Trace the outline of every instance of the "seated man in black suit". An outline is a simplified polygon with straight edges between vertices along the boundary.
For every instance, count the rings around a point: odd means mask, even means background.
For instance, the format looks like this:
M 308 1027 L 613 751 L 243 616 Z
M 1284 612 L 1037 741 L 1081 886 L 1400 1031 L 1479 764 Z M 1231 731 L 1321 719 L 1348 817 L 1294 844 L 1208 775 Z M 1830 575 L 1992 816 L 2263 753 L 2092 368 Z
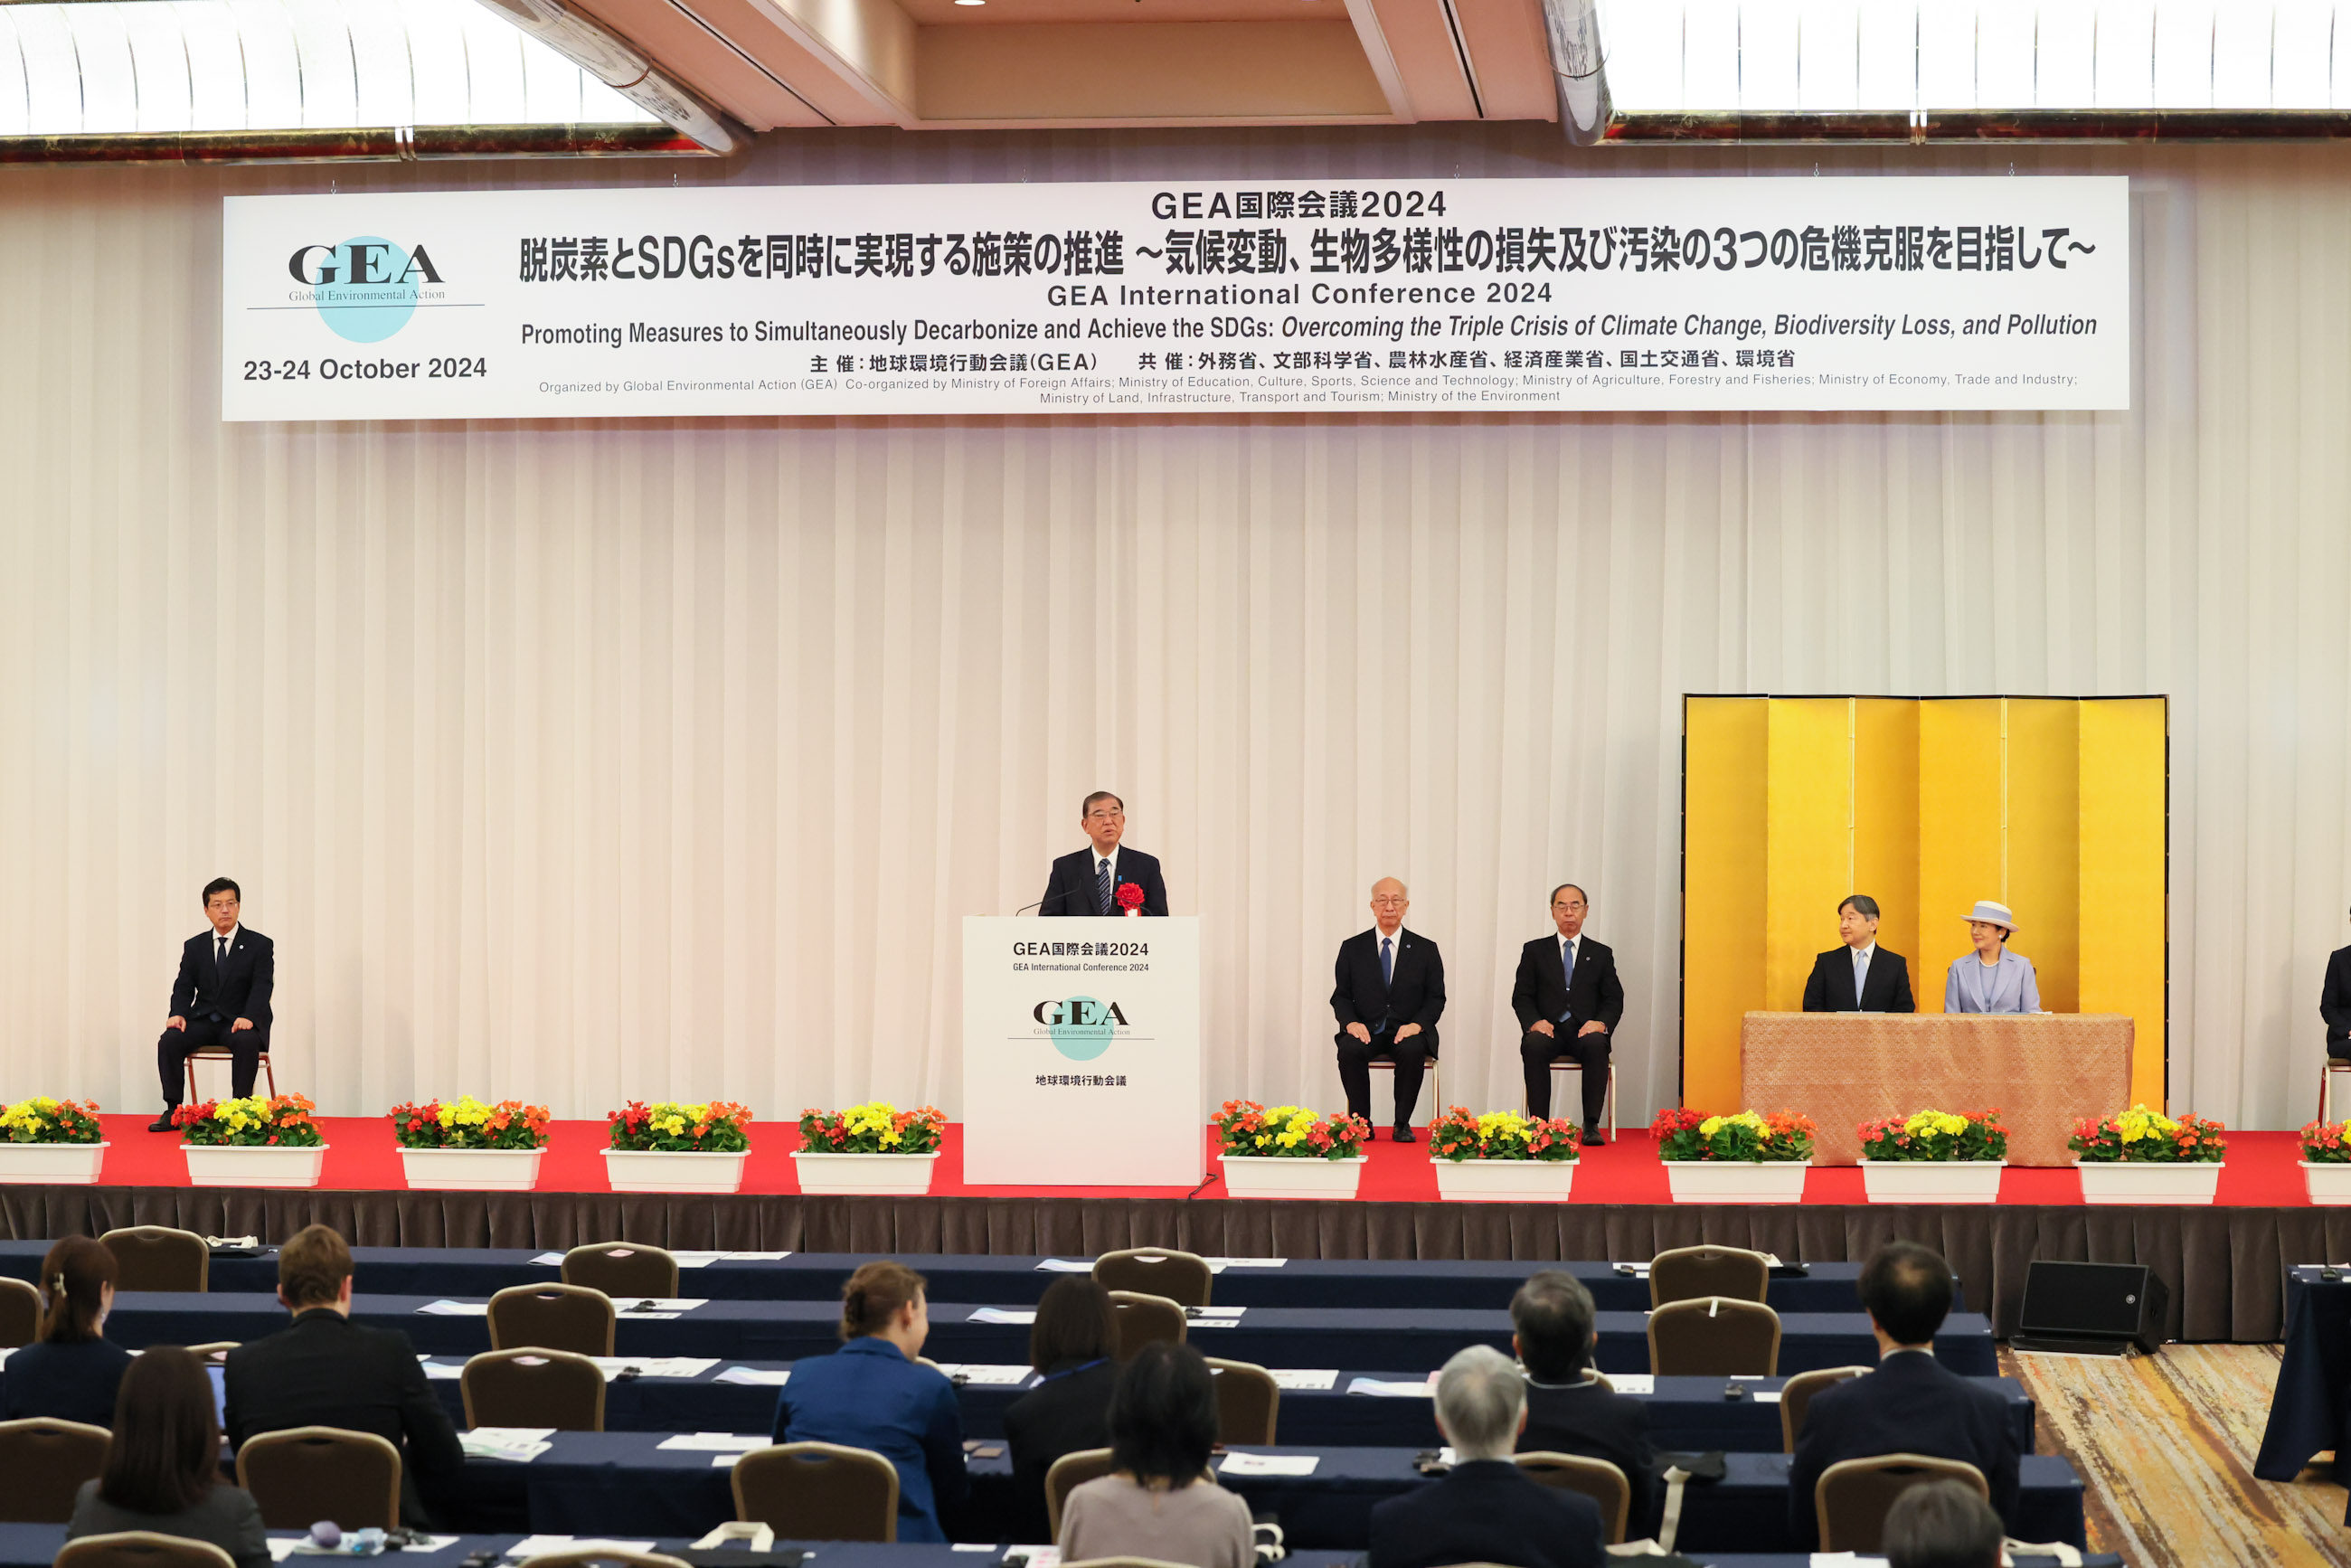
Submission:
M 166 1026 L 159 1040 L 158 1060 L 164 1109 L 149 1131 L 172 1132 L 173 1111 L 182 1103 L 186 1056 L 198 1049 L 225 1047 L 232 1051 L 232 1090 L 241 1099 L 253 1093 L 261 1054 L 267 1050 L 274 984 L 274 948 L 270 939 L 240 925 L 241 889 L 233 880 L 217 877 L 204 889 L 204 904 L 212 930 L 187 939 L 172 989 Z
M 2329 1058 L 2335 1061 L 2351 1061 L 2351 946 L 2334 950 L 2327 960 L 2319 1010 L 2325 1026 L 2325 1044 Z M 2343 1111 L 2338 1106 L 2331 1111 L 2336 1120 L 2342 1120 Z
M 1338 950 L 1332 1005 L 1340 1028 L 1334 1038 L 1348 1113 L 1371 1119 L 1370 1061 L 1383 1056 L 1394 1061 L 1394 1141 L 1414 1143 L 1411 1123 L 1426 1062 L 1436 1059 L 1438 1050 L 1437 1025 L 1446 1005 L 1442 956 L 1436 944 L 1403 927 L 1409 894 L 1402 881 L 1385 877 L 1373 885 L 1371 899 L 1375 925 L 1345 940 Z
M 1912 1013 L 1917 1010 L 1909 982 L 1907 962 L 1901 956 L 1877 946 L 1875 939 L 1880 922 L 1879 906 L 1872 896 L 1858 894 L 1848 896 L 1839 906 L 1839 923 L 1844 946 L 1818 956 L 1803 992 L 1802 1009 L 1807 1012 L 1854 1012 Z
M 1544 1270 L 1531 1275 L 1512 1298 L 1513 1344 L 1527 1384 L 1528 1419 L 1516 1445 L 1519 1452 L 1557 1452 L 1606 1460 L 1624 1471 L 1630 1487 L 1627 1533 L 1632 1540 L 1654 1535 L 1658 1526 L 1654 1451 L 1646 1429 L 1646 1408 L 1640 1400 L 1618 1395 L 1586 1377 L 1589 1357 L 1597 1341 L 1594 1301 L 1583 1283 L 1564 1271 Z
M 1917 1243 L 1894 1243 L 1879 1250 L 1865 1267 L 1858 1285 L 1880 1348 L 1880 1363 L 1873 1373 L 1826 1388 L 1812 1398 L 1792 1462 L 1789 1501 L 1791 1532 L 1799 1550 L 1813 1550 L 1819 1540 L 1814 1490 L 1823 1470 L 1842 1460 L 1906 1452 L 1971 1463 L 1987 1479 L 1993 1506 L 2012 1533 L 2016 1522 L 2020 1461 L 2000 1393 L 1942 1368 L 1933 1356 L 1932 1339 L 1950 1309 L 1955 1289 L 1951 1272 L 1942 1256 Z
M 402 1522 L 419 1529 L 430 1526 L 423 1498 L 437 1492 L 463 1470 L 464 1459 L 454 1426 L 429 1385 L 406 1333 L 350 1323 L 352 1261 L 348 1246 L 335 1230 L 314 1223 L 285 1243 L 279 1253 L 279 1300 L 295 1314 L 288 1329 L 228 1352 L 225 1363 L 225 1432 L 233 1448 L 261 1433 L 312 1425 L 373 1433 L 402 1448 Z
M 1890 1568 L 2001 1568 L 2003 1532 L 2001 1520 L 1973 1490 L 1956 1479 L 1921 1481 L 1898 1494 L 1886 1513 L 1881 1544 Z
M 1524 944 L 1510 1001 L 1522 1030 L 1520 1050 L 1527 1103 L 1532 1116 L 1550 1116 L 1552 1061 L 1573 1059 L 1582 1069 L 1583 1138 L 1585 1145 L 1604 1145 L 1600 1124 L 1605 1105 L 1612 1034 L 1623 1017 L 1625 996 L 1609 947 L 1580 935 L 1590 907 L 1585 891 L 1570 883 L 1552 891 L 1550 910 L 1557 934 Z
M 1123 888 L 1132 884 L 1140 895 L 1139 909 L 1143 915 L 1167 916 L 1170 907 L 1156 858 L 1121 845 L 1124 824 L 1123 800 L 1107 790 L 1088 794 L 1081 805 L 1081 825 L 1092 841 L 1092 848 L 1062 856 L 1053 862 L 1045 895 L 1038 907 L 1040 915 L 1050 916 L 1122 915 L 1126 910 L 1119 896 Z
M 1526 1421 L 1525 1385 L 1512 1364 L 1489 1346 L 1473 1345 L 1455 1354 L 1440 1372 L 1435 1401 L 1437 1426 L 1457 1457 L 1450 1471 L 1426 1486 L 1375 1504 L 1371 1511 L 1369 1568 L 1428 1568 L 1465 1563 L 1494 1563 L 1508 1568 L 1599 1568 L 1606 1560 L 1599 1510 L 1590 1498 L 1539 1484 L 1510 1460 L 1514 1438 Z

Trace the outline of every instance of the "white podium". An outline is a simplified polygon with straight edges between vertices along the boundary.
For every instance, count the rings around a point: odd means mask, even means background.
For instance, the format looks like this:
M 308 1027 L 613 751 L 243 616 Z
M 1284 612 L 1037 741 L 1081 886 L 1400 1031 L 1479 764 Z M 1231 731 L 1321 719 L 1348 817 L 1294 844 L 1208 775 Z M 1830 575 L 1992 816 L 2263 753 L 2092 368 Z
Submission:
M 964 933 L 964 1180 L 971 1186 L 1194 1186 L 1203 1176 L 1206 1116 L 1200 1059 L 1197 916 L 1061 918 L 967 916 Z

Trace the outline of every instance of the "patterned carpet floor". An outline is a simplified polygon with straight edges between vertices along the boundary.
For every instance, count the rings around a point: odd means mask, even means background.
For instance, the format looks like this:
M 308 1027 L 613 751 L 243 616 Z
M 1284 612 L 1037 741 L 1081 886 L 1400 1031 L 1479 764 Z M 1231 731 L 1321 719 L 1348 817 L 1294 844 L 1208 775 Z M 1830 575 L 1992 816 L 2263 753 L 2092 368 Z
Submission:
M 2001 1354 L 2003 1373 L 2020 1378 L 2038 1403 L 2038 1451 L 2065 1455 L 2085 1478 L 2088 1542 L 2094 1551 L 2116 1552 L 2133 1568 L 2210 1568 L 2235 1564 L 2351 1568 L 2351 1531 L 2345 1528 L 2346 1489 L 2333 1482 L 2326 1460 L 2291 1485 L 2259 1481 L 2251 1473 L 2280 1364 L 2279 1345 L 2173 1344 L 2156 1356 L 2126 1359 Z

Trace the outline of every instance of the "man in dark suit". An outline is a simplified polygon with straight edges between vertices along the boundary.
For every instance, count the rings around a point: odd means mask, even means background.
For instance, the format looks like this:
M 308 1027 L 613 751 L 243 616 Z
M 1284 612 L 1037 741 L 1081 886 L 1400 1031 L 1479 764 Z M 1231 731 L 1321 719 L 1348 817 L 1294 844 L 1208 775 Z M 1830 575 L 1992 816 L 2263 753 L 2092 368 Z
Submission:
M 310 1225 L 283 1245 L 278 1259 L 278 1299 L 294 1315 L 289 1328 L 228 1352 L 225 1375 L 225 1430 L 233 1448 L 261 1433 L 314 1425 L 376 1434 L 402 1448 L 402 1522 L 421 1529 L 431 1522 L 423 1500 L 455 1479 L 465 1468 L 459 1441 L 442 1403 L 431 1389 L 406 1333 L 351 1323 L 351 1255 L 342 1237 L 324 1225 Z
M 1446 1006 L 1442 957 L 1436 944 L 1403 927 L 1409 893 L 1400 880 L 1386 877 L 1373 885 L 1371 902 L 1375 925 L 1345 940 L 1338 950 L 1332 1005 L 1340 1028 L 1333 1039 L 1349 1114 L 1371 1118 L 1370 1061 L 1384 1056 L 1394 1061 L 1395 1142 L 1414 1143 L 1411 1123 L 1426 1062 L 1437 1059 L 1439 1042 L 1436 1026 Z
M 1170 909 L 1156 858 L 1122 845 L 1124 821 L 1123 800 L 1107 791 L 1088 794 L 1081 806 L 1081 825 L 1092 841 L 1092 848 L 1055 859 L 1045 894 L 1039 906 L 1040 915 L 1118 915 L 1125 912 L 1119 896 L 1122 888 L 1132 883 L 1139 892 L 1141 915 L 1166 916 Z
M 1605 1144 L 1600 1126 L 1605 1105 L 1611 1038 L 1623 1015 L 1625 996 L 1609 947 L 1580 935 L 1590 907 L 1584 891 L 1572 883 L 1554 889 L 1550 904 L 1557 933 L 1524 945 L 1512 992 L 1512 1008 L 1523 1030 L 1520 1049 L 1527 1103 L 1532 1116 L 1550 1115 L 1550 1064 L 1556 1060 L 1574 1060 L 1582 1068 L 1583 1143 L 1593 1145 Z
M 1839 923 L 1844 946 L 1818 956 L 1803 992 L 1802 1009 L 1807 1012 L 1855 1012 L 1913 1013 L 1917 1010 L 1909 982 L 1907 962 L 1901 956 L 1877 946 L 1875 939 L 1880 922 L 1879 906 L 1872 896 L 1855 894 L 1839 905 Z
M 1594 1302 L 1587 1288 L 1570 1273 L 1544 1270 L 1531 1276 L 1512 1298 L 1513 1346 L 1526 1379 L 1527 1420 L 1517 1442 L 1518 1452 L 1559 1452 L 1604 1460 L 1617 1466 L 1629 1482 L 1628 1538 L 1653 1537 L 1659 1523 L 1653 1450 L 1643 1402 L 1604 1388 L 1589 1373 L 1589 1358 L 1597 1342 Z
M 1450 1471 L 1428 1485 L 1375 1504 L 1371 1511 L 1369 1568 L 1430 1568 L 1462 1563 L 1493 1563 L 1510 1568 L 1600 1568 L 1606 1560 L 1599 1510 L 1590 1497 L 1542 1486 L 1510 1460 L 1513 1440 L 1526 1419 L 1525 1387 L 1512 1364 L 1491 1346 L 1474 1345 L 1454 1354 L 1439 1375 L 1435 1404 L 1437 1426 L 1457 1457 Z
M 158 1065 L 165 1109 L 150 1131 L 172 1132 L 173 1111 L 182 1103 L 185 1058 L 195 1050 L 225 1046 L 232 1051 L 232 1092 L 241 1098 L 252 1094 L 261 1054 L 267 1050 L 274 984 L 274 946 L 267 937 L 240 925 L 241 890 L 233 880 L 217 877 L 204 887 L 203 903 L 213 929 L 187 940 L 172 992 L 169 1019 L 158 1043 Z
M 1811 1400 L 1790 1471 L 1789 1523 L 1798 1549 L 1812 1550 L 1819 1540 L 1814 1490 L 1823 1471 L 1838 1461 L 1905 1452 L 1962 1461 L 1975 1466 L 1989 1484 L 1991 1503 L 2013 1534 L 2017 1521 L 2020 1457 L 2000 1394 L 1942 1368 L 1933 1356 L 1932 1339 L 1950 1308 L 1955 1290 L 1952 1273 L 1942 1256 L 1917 1243 L 1896 1243 L 1880 1249 L 1865 1267 L 1858 1285 L 1882 1354 L 1876 1371 L 1823 1390 Z
M 2319 1009 L 2325 1025 L 2325 1043 L 2329 1057 L 2337 1061 L 2351 1060 L 2351 946 L 2335 950 L 2328 958 Z

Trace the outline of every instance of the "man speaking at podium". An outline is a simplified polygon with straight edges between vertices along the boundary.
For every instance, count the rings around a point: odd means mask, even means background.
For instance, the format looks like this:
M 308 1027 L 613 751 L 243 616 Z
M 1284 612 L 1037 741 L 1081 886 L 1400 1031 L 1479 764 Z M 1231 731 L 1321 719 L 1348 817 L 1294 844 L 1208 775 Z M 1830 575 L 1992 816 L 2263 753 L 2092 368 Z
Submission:
M 241 925 L 239 884 L 226 878 L 216 878 L 204 888 L 204 910 L 213 929 L 187 939 L 171 997 L 172 1014 L 159 1040 L 157 1059 L 165 1109 L 149 1131 L 171 1131 L 172 1112 L 181 1103 L 185 1059 L 198 1049 L 226 1047 L 232 1053 L 232 1088 L 236 1098 L 251 1096 L 261 1054 L 267 1050 L 274 982 L 274 948 L 270 939 Z
M 1124 822 L 1123 800 L 1108 791 L 1088 794 L 1081 806 L 1081 826 L 1092 841 L 1092 848 L 1057 858 L 1052 866 L 1048 887 L 1038 910 L 1040 915 L 1093 916 L 1123 915 L 1130 904 L 1122 899 L 1122 889 L 1132 885 L 1136 891 L 1124 896 L 1125 900 L 1138 899 L 1141 915 L 1165 916 L 1170 913 L 1159 865 L 1155 856 L 1121 846 Z

